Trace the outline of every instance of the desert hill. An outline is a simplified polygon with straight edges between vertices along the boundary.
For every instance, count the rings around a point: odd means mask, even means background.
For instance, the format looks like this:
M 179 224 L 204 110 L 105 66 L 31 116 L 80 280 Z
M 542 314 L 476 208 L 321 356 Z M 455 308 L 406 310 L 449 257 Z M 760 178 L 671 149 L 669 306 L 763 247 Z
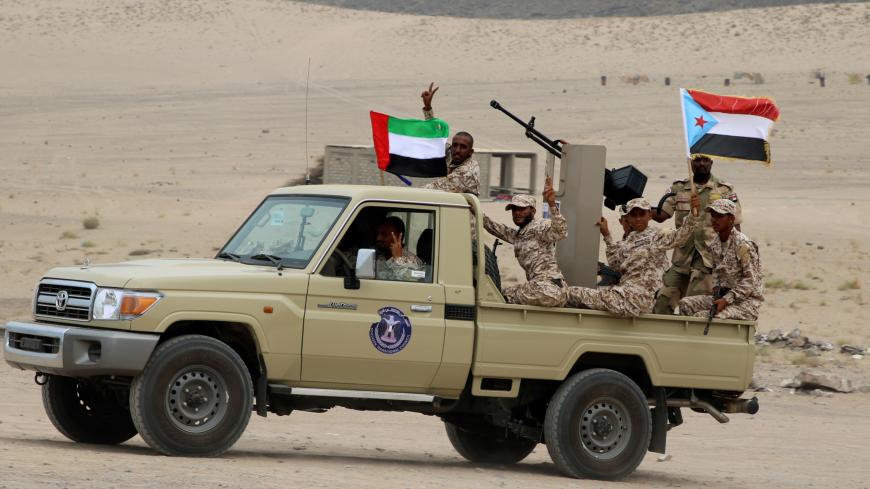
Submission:
M 307 0 L 308 3 L 362 10 L 419 15 L 501 19 L 556 19 L 594 17 L 632 17 L 673 15 L 708 12 L 717 12 L 753 8 L 811 4 L 845 3 L 832 0 L 703 0 L 689 2 L 670 0 L 650 0 L 641 2 L 629 0 L 541 0 L 533 2 L 522 0 L 477 0 L 446 2 L 436 2 L 421 0 Z M 856 2 L 864 0 L 846 0 Z

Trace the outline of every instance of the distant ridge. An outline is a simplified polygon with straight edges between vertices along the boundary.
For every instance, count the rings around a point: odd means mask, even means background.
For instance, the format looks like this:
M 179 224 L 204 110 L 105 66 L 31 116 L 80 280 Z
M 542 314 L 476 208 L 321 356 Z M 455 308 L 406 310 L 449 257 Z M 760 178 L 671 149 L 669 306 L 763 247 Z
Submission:
M 455 0 L 451 1 L 413 0 L 309 0 L 302 3 L 326 5 L 353 9 L 419 15 L 429 15 L 474 18 L 511 19 L 554 19 L 596 17 L 622 17 L 670 15 L 722 11 L 751 8 L 811 4 L 862 3 L 868 0 L 848 0 L 842 1 L 822 0 L 699 0 L 688 2 L 676 0 L 539 0 Z

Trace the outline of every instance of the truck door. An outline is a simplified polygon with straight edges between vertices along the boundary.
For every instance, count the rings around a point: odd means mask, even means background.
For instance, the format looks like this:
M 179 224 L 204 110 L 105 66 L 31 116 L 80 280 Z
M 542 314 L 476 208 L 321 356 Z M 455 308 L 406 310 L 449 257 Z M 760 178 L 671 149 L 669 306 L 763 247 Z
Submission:
M 357 389 L 377 390 L 381 388 L 425 388 L 430 385 L 440 365 L 445 333 L 445 291 L 437 280 L 438 207 L 380 203 L 372 203 L 360 207 L 310 281 L 303 328 L 302 381 L 308 383 L 344 384 Z M 360 279 L 360 289 L 344 289 L 344 278 L 348 266 L 354 266 L 358 250 L 362 248 L 380 248 L 377 255 L 386 255 L 383 242 L 378 244 L 378 232 L 387 229 L 401 241 L 404 261 L 410 265 L 401 269 L 388 268 L 385 258 L 378 258 L 376 279 Z

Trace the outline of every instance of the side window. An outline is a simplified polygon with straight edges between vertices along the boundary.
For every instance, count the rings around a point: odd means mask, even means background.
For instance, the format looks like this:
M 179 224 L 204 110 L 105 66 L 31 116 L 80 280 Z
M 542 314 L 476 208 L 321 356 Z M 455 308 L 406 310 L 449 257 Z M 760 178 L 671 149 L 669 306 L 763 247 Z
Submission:
M 432 283 L 434 279 L 435 239 L 436 234 L 434 210 L 380 206 L 368 206 L 361 211 L 345 230 L 338 244 L 320 274 L 327 276 L 344 276 L 348 274 L 348 267 L 355 267 L 357 254 L 360 249 L 374 249 L 376 253 L 375 270 L 375 280 Z

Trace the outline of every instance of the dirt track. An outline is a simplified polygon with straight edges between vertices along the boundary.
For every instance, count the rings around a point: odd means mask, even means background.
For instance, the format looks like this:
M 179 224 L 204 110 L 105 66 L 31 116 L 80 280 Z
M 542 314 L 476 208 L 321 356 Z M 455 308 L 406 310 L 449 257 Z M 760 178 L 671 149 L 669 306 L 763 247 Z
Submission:
M 539 446 L 528 459 L 516 466 L 491 467 L 468 464 L 452 450 L 439 419 L 415 414 L 361 413 L 338 409 L 325 414 L 295 413 L 288 417 L 254 418 L 239 443 L 223 457 L 215 459 L 168 458 L 155 454 L 138 436 L 117 448 L 72 444 L 55 430 L 43 412 L 38 387 L 32 383 L 32 374 L 3 366 L 0 374 L 0 489 L 56 487 L 76 488 L 253 487 L 463 488 L 468 487 L 544 488 L 551 487 L 645 487 L 725 488 L 870 487 L 866 469 L 870 415 L 865 408 L 870 397 L 865 394 L 838 395 L 832 398 L 817 398 L 784 392 L 760 393 L 761 411 L 757 416 L 734 416 L 728 425 L 719 425 L 708 416 L 685 412 L 685 424 L 670 433 L 669 448 L 672 460 L 657 463 L 656 454 L 649 454 L 636 473 L 623 483 L 577 481 L 563 477 L 549 459 L 545 446 Z

